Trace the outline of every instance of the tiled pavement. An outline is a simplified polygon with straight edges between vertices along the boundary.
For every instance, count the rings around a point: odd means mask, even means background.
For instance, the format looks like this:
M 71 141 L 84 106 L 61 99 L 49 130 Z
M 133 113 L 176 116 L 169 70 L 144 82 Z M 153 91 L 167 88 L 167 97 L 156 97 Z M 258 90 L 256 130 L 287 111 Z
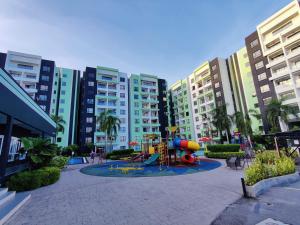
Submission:
M 209 225 L 220 212 L 227 206 L 241 197 L 241 187 L 240 178 L 242 175 L 242 170 L 234 171 L 223 166 L 211 171 L 179 176 L 159 177 L 121 178 L 100 177 L 85 175 L 79 172 L 79 166 L 75 167 L 63 172 L 61 178 L 56 184 L 36 190 L 31 192 L 32 196 L 31 200 L 23 207 L 8 221 L 8 225 L 94 225 L 195 225 Z

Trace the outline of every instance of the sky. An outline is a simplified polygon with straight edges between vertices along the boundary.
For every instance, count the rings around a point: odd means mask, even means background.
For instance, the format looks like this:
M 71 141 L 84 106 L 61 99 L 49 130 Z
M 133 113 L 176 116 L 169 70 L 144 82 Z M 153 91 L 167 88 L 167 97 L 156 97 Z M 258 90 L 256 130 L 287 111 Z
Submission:
M 123 72 L 130 73 L 143 73 L 156 75 L 167 80 L 169 85 L 180 79 L 187 77 L 199 65 L 218 56 L 225 58 L 244 46 L 244 38 L 253 32 L 258 24 L 292 1 L 290 0 L 150 0 L 52 0 L 0 0 L 0 51 L 5 53 L 9 50 L 41 55 L 43 59 L 55 60 L 56 66 L 84 70 L 86 66 L 104 66 L 118 69 Z

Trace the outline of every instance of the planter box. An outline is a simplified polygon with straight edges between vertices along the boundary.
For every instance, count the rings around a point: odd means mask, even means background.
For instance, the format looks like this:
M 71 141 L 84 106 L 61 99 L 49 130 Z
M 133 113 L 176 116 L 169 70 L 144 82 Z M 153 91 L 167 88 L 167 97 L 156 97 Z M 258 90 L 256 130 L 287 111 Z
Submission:
M 248 196 L 254 198 L 260 195 L 271 188 L 271 187 L 283 185 L 293 183 L 299 180 L 300 180 L 299 172 L 297 170 L 295 173 L 281 176 L 275 177 L 270 178 L 262 180 L 255 184 L 251 186 L 246 186 L 246 191 Z

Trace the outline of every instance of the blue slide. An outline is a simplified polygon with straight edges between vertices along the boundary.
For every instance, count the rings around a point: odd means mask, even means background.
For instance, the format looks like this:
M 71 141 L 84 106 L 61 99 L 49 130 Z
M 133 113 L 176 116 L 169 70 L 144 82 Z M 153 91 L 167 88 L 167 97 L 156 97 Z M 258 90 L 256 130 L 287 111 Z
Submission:
M 153 154 L 149 159 L 144 162 L 144 165 L 149 165 L 154 164 L 157 159 L 159 158 L 159 154 L 157 153 L 155 154 Z

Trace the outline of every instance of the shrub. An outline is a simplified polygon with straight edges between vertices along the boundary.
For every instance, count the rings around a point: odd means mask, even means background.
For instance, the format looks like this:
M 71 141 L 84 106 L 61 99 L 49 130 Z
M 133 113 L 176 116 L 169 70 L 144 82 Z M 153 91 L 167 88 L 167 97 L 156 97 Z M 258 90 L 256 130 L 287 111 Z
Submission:
M 296 169 L 294 161 L 290 158 L 285 156 L 284 157 L 278 158 L 275 163 L 277 175 L 279 176 L 289 174 L 294 173 Z
M 268 177 L 269 172 L 267 167 L 268 166 L 260 162 L 254 162 L 252 165 L 245 170 L 245 183 L 248 185 L 253 185 L 259 181 L 264 179 L 267 177 Z
M 64 168 L 67 163 L 69 159 L 69 157 L 59 156 L 55 156 L 57 157 L 54 157 L 51 161 L 49 165 L 51 167 L 57 167 L 61 169 Z
M 31 171 L 27 171 L 18 173 L 12 176 L 7 183 L 9 190 L 17 191 L 17 192 L 21 191 L 25 191 L 32 190 L 37 188 L 55 183 L 59 178 L 60 176 L 60 169 L 56 167 L 45 167 L 37 170 Z
M 113 159 L 118 159 L 122 157 L 131 155 L 134 151 L 133 149 L 126 149 L 122 150 L 116 150 L 106 154 L 106 158 Z M 113 156 L 115 157 L 112 157 Z
M 240 145 L 238 144 L 218 144 L 214 145 L 207 145 L 207 150 L 211 152 L 239 152 L 240 148 Z
M 205 152 L 205 156 L 209 158 L 211 158 L 226 159 L 233 156 L 236 157 L 242 157 L 246 154 L 243 152 Z
M 266 151 L 262 152 L 256 155 L 256 156 L 255 160 L 261 162 L 261 163 L 270 164 L 274 164 L 276 159 L 277 157 L 278 159 L 277 153 L 274 151 Z

